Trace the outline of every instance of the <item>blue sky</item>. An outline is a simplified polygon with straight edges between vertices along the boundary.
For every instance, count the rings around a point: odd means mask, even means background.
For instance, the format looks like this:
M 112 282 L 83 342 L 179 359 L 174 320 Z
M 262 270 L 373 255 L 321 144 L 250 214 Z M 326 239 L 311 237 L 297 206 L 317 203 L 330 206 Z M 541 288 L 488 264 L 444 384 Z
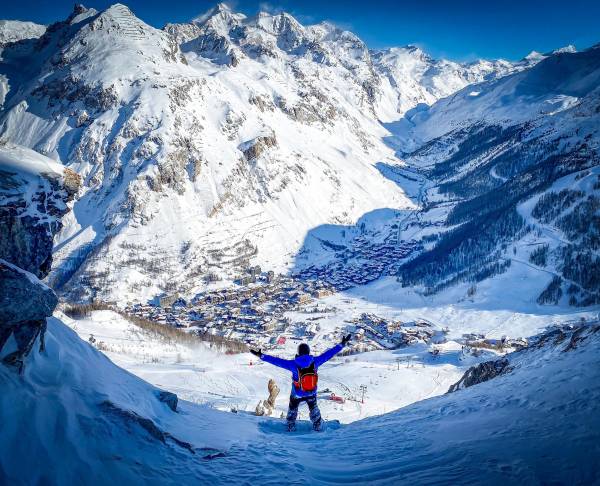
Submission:
M 600 0 L 571 0 L 567 2 L 532 0 L 477 1 L 455 0 L 397 0 L 375 0 L 360 2 L 337 0 L 255 0 L 235 0 L 227 3 L 237 10 L 251 16 L 260 10 L 276 12 L 282 10 L 292 13 L 303 23 L 314 23 L 324 20 L 331 21 L 356 33 L 373 49 L 414 43 L 436 57 L 445 57 L 458 60 L 471 60 L 477 57 L 519 59 L 532 50 L 544 52 L 569 44 L 574 44 L 581 49 L 600 42 Z M 162 27 L 164 23 L 185 21 L 201 14 L 217 3 L 203 0 L 120 0 L 131 8 L 137 16 L 153 26 Z M 43 23 L 64 19 L 72 9 L 74 0 L 35 1 L 29 0 L 4 0 L 0 13 L 0 18 L 30 20 Z M 86 6 L 102 9 L 117 1 L 82 0 Z

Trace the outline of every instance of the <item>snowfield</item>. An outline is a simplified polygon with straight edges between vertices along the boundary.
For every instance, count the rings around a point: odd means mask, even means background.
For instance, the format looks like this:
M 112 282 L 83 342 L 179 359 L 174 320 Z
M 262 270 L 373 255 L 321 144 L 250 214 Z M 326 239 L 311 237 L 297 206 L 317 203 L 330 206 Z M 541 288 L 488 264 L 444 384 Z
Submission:
M 320 372 L 321 408 L 324 418 L 346 423 L 374 415 L 379 415 L 445 392 L 459 379 L 469 366 L 499 356 L 496 352 L 484 350 L 478 358 L 463 350 L 461 337 L 470 333 L 481 334 L 488 338 L 527 338 L 540 332 L 549 325 L 596 318 L 596 313 L 589 310 L 574 313 L 570 308 L 545 310 L 534 304 L 521 304 L 519 311 L 494 308 L 497 304 L 432 304 L 402 288 L 394 280 L 384 280 L 347 292 L 320 299 L 320 305 L 333 311 L 320 314 L 319 330 L 314 336 L 301 339 L 309 343 L 314 353 L 320 353 L 334 344 L 331 337 L 339 329 L 354 330 L 347 322 L 366 312 L 389 319 L 405 322 L 425 317 L 437 324 L 438 329 L 447 328 L 447 342 L 442 344 L 419 344 L 390 351 L 376 351 L 335 358 L 323 367 Z M 136 326 L 112 311 L 94 311 L 88 318 L 72 319 L 60 314 L 61 319 L 84 340 L 94 337 L 97 347 L 102 350 L 118 365 L 156 386 L 177 393 L 182 399 L 228 411 L 232 409 L 253 412 L 260 401 L 268 397 L 267 384 L 269 379 L 274 379 L 281 390 L 273 416 L 278 416 L 286 412 L 291 380 L 288 372 L 259 361 L 252 354 L 226 355 L 200 343 L 196 346 L 168 341 Z M 289 340 L 268 353 L 287 358 L 294 357 L 299 340 Z M 307 315 L 301 312 L 288 312 L 287 316 L 293 321 L 306 319 Z M 347 400 L 342 404 L 326 399 L 332 393 Z M 361 403 L 361 384 L 367 387 L 365 403 Z M 301 408 L 300 417 L 308 419 L 307 409 Z M 430 352 L 436 347 L 440 354 L 434 357 Z
M 139 328 L 112 311 L 96 311 L 88 318 L 75 320 L 60 316 L 84 341 L 93 335 L 97 346 L 118 365 L 156 386 L 175 393 L 183 399 L 227 411 L 234 409 L 253 413 L 259 401 L 268 398 L 267 384 L 270 378 L 275 380 L 280 389 L 273 416 L 278 417 L 287 412 L 291 381 L 290 373 L 258 360 L 251 354 L 226 355 L 211 349 L 204 343 L 193 346 L 168 342 Z M 392 351 L 377 351 L 335 358 L 321 368 L 319 374 L 320 406 L 324 419 L 346 423 L 370 416 L 382 414 L 423 399 L 446 392 L 450 385 L 458 381 L 468 366 L 481 360 L 462 353 L 461 346 L 454 341 L 439 346 L 442 354 L 433 358 L 428 345 L 418 345 Z M 330 340 L 317 336 L 310 343 L 316 354 L 332 345 Z M 296 344 L 290 344 L 268 353 L 289 358 L 294 357 Z M 329 400 L 331 393 L 346 399 L 344 404 Z M 301 406 L 300 418 L 308 420 L 308 410 Z M 363 404 L 362 400 L 361 385 L 368 386 Z M 490 352 L 487 356 L 496 356 Z
M 283 423 L 276 419 L 254 417 L 245 413 L 228 413 L 182 401 L 177 414 L 157 399 L 157 389 L 114 365 L 110 360 L 83 341 L 55 317 L 48 322 L 47 350 L 44 354 L 33 353 L 22 378 L 1 366 L 0 375 L 4 384 L 0 402 L 3 425 L 0 434 L 3 451 L 0 457 L 0 475 L 13 485 L 43 482 L 185 484 L 200 482 L 227 484 L 259 480 L 264 483 L 326 484 L 350 481 L 359 484 L 406 482 L 421 484 L 436 482 L 474 484 L 484 482 L 592 484 L 600 480 L 598 466 L 600 455 L 600 369 L 598 324 L 552 334 L 530 349 L 509 356 L 511 372 L 467 389 L 422 401 L 394 412 L 336 427 L 333 423 L 322 433 L 308 432 L 302 424 L 297 434 L 283 433 Z

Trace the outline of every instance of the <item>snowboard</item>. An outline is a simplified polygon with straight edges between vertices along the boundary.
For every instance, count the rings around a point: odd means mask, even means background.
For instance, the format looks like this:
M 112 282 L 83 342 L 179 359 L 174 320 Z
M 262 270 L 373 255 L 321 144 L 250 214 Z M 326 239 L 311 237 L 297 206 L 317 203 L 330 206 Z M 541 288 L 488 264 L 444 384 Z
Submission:
M 313 430 L 312 423 L 306 420 L 300 420 L 296 422 L 296 430 L 292 432 L 288 431 L 286 419 L 277 419 L 275 420 L 266 420 L 259 423 L 259 428 L 263 433 L 274 434 L 281 434 L 304 435 L 312 433 L 321 433 L 341 428 L 341 423 L 337 420 L 323 421 L 321 427 L 320 431 Z

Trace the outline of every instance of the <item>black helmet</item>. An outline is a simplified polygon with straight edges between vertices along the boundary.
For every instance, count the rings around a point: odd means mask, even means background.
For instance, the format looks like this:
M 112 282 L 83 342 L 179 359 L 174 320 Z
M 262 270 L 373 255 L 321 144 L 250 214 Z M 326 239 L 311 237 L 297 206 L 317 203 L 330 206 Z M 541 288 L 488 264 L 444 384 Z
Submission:
M 309 355 L 310 353 L 310 349 L 309 345 L 305 343 L 301 343 L 298 347 L 297 351 L 297 355 L 300 356 L 305 355 Z

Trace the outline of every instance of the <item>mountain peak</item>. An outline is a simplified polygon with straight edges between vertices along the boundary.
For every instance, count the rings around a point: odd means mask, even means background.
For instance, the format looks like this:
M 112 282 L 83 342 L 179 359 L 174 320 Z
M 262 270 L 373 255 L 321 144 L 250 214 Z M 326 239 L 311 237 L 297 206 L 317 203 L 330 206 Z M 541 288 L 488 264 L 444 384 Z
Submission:
M 223 23 L 230 24 L 245 18 L 244 14 L 233 12 L 231 8 L 225 3 L 221 2 L 204 13 L 192 19 L 192 22 L 201 25 L 209 23 L 213 24 L 217 23 L 218 24 Z
M 563 47 L 556 49 L 551 53 L 553 54 L 566 53 L 573 53 L 577 52 L 577 50 L 575 46 L 571 44 L 570 44 Z
M 73 25 L 89 17 L 98 13 L 98 11 L 92 8 L 88 8 L 81 4 L 75 4 L 73 10 L 69 16 L 66 20 L 67 23 Z
M 214 11 L 217 12 L 231 12 L 231 8 L 225 3 L 224 2 L 220 2 L 214 7 Z
M 531 61 L 537 61 L 541 60 L 545 57 L 544 54 L 534 50 L 532 50 L 528 55 L 524 57 L 524 60 Z

